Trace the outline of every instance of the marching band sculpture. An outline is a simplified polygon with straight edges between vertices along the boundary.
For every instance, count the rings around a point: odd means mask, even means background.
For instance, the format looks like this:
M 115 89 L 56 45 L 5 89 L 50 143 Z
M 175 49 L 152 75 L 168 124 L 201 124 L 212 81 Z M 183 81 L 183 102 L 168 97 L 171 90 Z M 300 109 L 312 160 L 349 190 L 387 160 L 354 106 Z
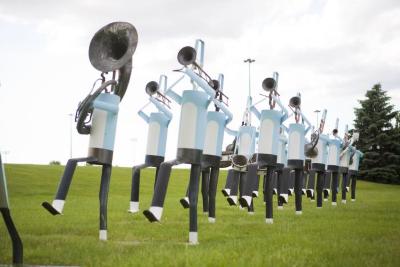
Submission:
M 167 77 L 161 74 L 159 82 L 152 81 L 147 84 L 145 90 L 149 97 L 149 102 L 137 112 L 148 125 L 147 145 L 144 163 L 133 167 L 131 194 L 128 212 L 136 214 L 139 210 L 140 171 L 148 167 L 155 167 L 154 191 L 151 206 L 142 213 L 151 222 L 161 222 L 167 189 L 173 166 L 186 163 L 191 165 L 189 181 L 186 196 L 179 201 L 189 212 L 189 244 L 198 244 L 197 208 L 200 174 L 202 178 L 203 211 L 208 214 L 208 221 L 212 223 L 216 221 L 216 197 L 219 169 L 230 166 L 223 192 L 231 206 L 238 203 L 252 214 L 254 210 L 253 199 L 258 196 L 259 176 L 263 176 L 263 198 L 266 204 L 265 223 L 273 224 L 273 194 L 277 195 L 279 210 L 288 202 L 288 197 L 294 193 L 296 214 L 302 214 L 302 193 L 314 200 L 316 190 L 317 207 L 321 209 L 323 201 L 332 191 L 332 205 L 336 206 L 339 189 L 339 174 L 342 174 L 342 203 L 346 203 L 346 193 L 351 183 L 351 200 L 355 201 L 356 182 L 360 161 L 364 154 L 353 145 L 358 139 L 358 133 L 354 132 L 350 138 L 346 124 L 344 139 L 338 137 L 338 118 L 331 137 L 323 133 L 327 111 L 324 109 L 318 130 L 313 130 L 308 142 L 306 136 L 312 126 L 302 111 L 300 93 L 290 99 L 289 106 L 292 111 L 291 115 L 282 103 L 277 89 L 279 74 L 274 72 L 273 77 L 264 79 L 261 87 L 268 93 L 259 103 L 252 104 L 250 80 L 246 106 L 240 127 L 235 131 L 227 127 L 234 117 L 228 107 L 228 98 L 223 92 L 224 76 L 220 74 L 218 80 L 214 80 L 203 70 L 204 56 L 204 41 L 196 40 L 195 48 L 187 46 L 182 48 L 177 55 L 178 62 L 184 67 L 176 71 L 184 74 L 167 89 Z M 107 205 L 119 105 L 128 87 L 132 68 L 132 57 L 136 49 L 138 38 L 135 26 L 125 22 L 113 22 L 103 27 L 94 35 L 89 48 L 89 58 L 92 65 L 101 72 L 101 77 L 94 83 L 92 91 L 79 105 L 76 114 L 77 129 L 78 133 L 90 136 L 88 156 L 84 158 L 73 158 L 68 160 L 55 197 L 51 203 L 43 201 L 42 206 L 53 215 L 62 214 L 74 172 L 79 161 L 102 166 L 99 197 L 100 205 L 100 215 L 99 240 L 107 240 Z M 0 155 L 0 209 L 13 242 L 14 263 L 22 263 L 22 243 L 10 216 L 5 175 Z M 171 99 L 181 106 L 176 159 L 165 161 L 168 128 L 173 115 L 170 109 Z M 191 87 L 179 94 L 172 89 L 186 77 L 190 79 Z M 225 131 L 234 137 L 234 141 L 222 151 Z M 256 106 L 268 98 L 270 107 L 259 111 Z M 147 114 L 144 109 L 152 104 L 158 111 Z M 251 123 L 252 112 L 259 121 L 259 128 Z M 295 122 L 285 126 L 284 122 L 293 115 Z M 110 72 L 113 76 L 107 80 L 105 76 Z M 212 102 L 215 110 L 207 110 Z M 254 60 L 248 59 L 249 67 Z M 93 91 L 99 80 L 100 85 Z M 276 103 L 280 109 L 275 109 Z
M 162 94 L 166 92 L 167 82 L 167 77 L 161 74 L 159 83 L 152 81 L 147 84 L 145 89 L 147 94 L 149 95 L 149 103 L 139 110 L 138 114 L 149 126 L 148 131 L 147 146 L 146 150 L 145 163 L 137 166 L 133 166 L 131 197 L 130 206 L 128 211 L 131 213 L 137 213 L 139 210 L 139 197 L 140 175 L 140 170 L 149 167 L 156 167 L 155 178 L 156 180 L 161 163 L 164 162 L 166 144 L 167 142 L 168 127 L 172 117 L 172 113 L 168 110 L 170 101 L 167 97 Z M 158 112 L 153 112 L 148 115 L 143 111 L 151 102 L 158 110 Z M 159 91 L 160 87 L 164 88 L 163 93 Z
M 13 254 L 13 264 L 20 266 L 22 266 L 23 262 L 23 245 L 21 239 L 12 219 L 10 211 L 8 195 L 6 175 L 5 174 L 3 162 L 0 153 L 0 211 L 5 223 L 12 242 Z
M 129 83 L 132 67 L 132 57 L 136 49 L 138 38 L 137 32 L 134 26 L 126 22 L 113 22 L 100 29 L 94 36 L 91 41 L 89 49 L 89 58 L 91 63 L 97 70 L 101 71 L 101 78 L 95 81 L 94 87 L 97 81 L 101 81 L 101 84 L 92 94 L 92 90 L 87 97 L 80 103 L 76 113 L 77 129 L 78 133 L 90 136 L 88 155 L 86 158 L 77 158 L 69 159 L 66 166 L 57 191 L 55 198 L 52 203 L 44 202 L 41 205 L 53 215 L 57 215 L 62 214 L 65 202 L 71 181 L 78 162 L 85 162 L 102 166 L 101 182 L 99 195 L 100 205 L 100 221 L 99 240 L 107 240 L 107 209 L 108 195 L 112 166 L 113 152 L 119 105 L 125 93 Z M 109 72 L 112 72 L 112 78 L 107 81 L 104 75 Z M 118 73 L 118 79 L 115 78 Z M 91 125 L 87 124 L 91 121 Z
M 235 137 L 235 143 L 234 152 L 231 159 L 232 163 L 232 170 L 228 174 L 225 187 L 222 191 L 227 198 L 228 203 L 232 206 L 237 206 L 238 197 L 237 195 L 239 191 L 239 197 L 243 193 L 243 189 L 245 182 L 248 164 L 254 154 L 257 135 L 256 127 L 251 125 L 251 112 L 252 100 L 250 88 L 249 89 L 249 93 L 247 99 L 246 107 L 241 124 L 238 131 L 236 131 L 226 128 L 227 133 Z M 253 211 L 253 204 L 248 204 L 248 211 L 252 213 Z
M 291 123 L 289 126 L 288 135 L 289 135 L 288 142 L 288 167 L 294 170 L 294 183 L 295 205 L 296 214 L 298 215 L 302 214 L 302 192 L 303 170 L 304 166 L 305 152 L 310 154 L 306 156 L 314 156 L 315 152 L 314 150 L 315 146 L 313 143 L 305 145 L 305 136 L 311 127 L 311 124 L 300 110 L 301 101 L 300 94 L 290 99 L 289 106 L 292 108 L 295 119 L 295 123 Z M 300 118 L 307 123 L 308 127 L 306 129 L 304 124 L 300 123 Z M 311 142 L 315 142 L 316 141 L 312 139 Z
M 215 97 L 218 85 L 202 68 L 204 53 L 204 42 L 201 40 L 196 40 L 196 49 L 188 46 L 181 49 L 178 54 L 178 62 L 184 66 L 179 70 L 189 77 L 193 84 L 194 88 L 189 90 L 184 90 L 181 96 L 171 90 L 167 92 L 181 107 L 180 128 L 179 126 L 177 157 L 174 160 L 162 163 L 157 176 L 155 188 L 151 206 L 144 214 L 150 222 L 160 221 L 162 216 L 164 202 L 172 166 L 184 163 L 191 164 L 191 168 L 188 194 L 189 196 L 189 244 L 198 244 L 197 215 L 197 205 L 200 171 L 201 173 L 201 163 L 204 145 L 207 123 L 207 109 L 210 103 L 212 102 L 225 113 L 226 119 L 217 127 L 225 127 L 225 121 L 230 121 L 232 116 L 224 103 Z M 219 129 L 215 128 L 215 133 L 220 133 Z M 203 91 L 197 90 L 199 87 Z
M 203 212 L 208 214 L 208 219 L 210 223 L 214 223 L 216 219 L 215 214 L 215 202 L 218 179 L 222 153 L 222 147 L 225 127 L 232 119 L 232 114 L 226 109 L 220 112 L 221 108 L 215 104 L 215 111 L 207 111 L 207 122 L 205 138 L 203 152 L 201 161 L 202 173 L 202 184 L 201 188 L 203 201 Z M 220 73 L 218 80 L 213 82 L 219 85 L 215 93 L 215 99 L 217 99 L 227 106 L 227 97 L 224 95 L 223 90 L 224 76 Z M 188 189 L 186 196 L 180 200 L 184 208 L 188 208 L 190 204 L 188 196 Z M 198 77 L 193 77 L 194 81 Z
M 266 223 L 273 223 L 273 205 L 272 201 L 273 197 L 273 191 L 272 180 L 274 167 L 276 167 L 279 144 L 280 131 L 282 123 L 287 119 L 288 113 L 286 109 L 279 100 L 277 91 L 278 73 L 274 72 L 274 77 L 265 79 L 262 84 L 263 89 L 269 92 L 269 103 L 270 109 L 265 109 L 259 112 L 255 106 L 256 105 L 251 106 L 251 110 L 260 121 L 260 128 L 258 146 L 258 152 L 256 155 L 256 162 L 252 163 L 248 165 L 247 177 L 242 196 L 240 199 L 241 206 L 248 207 L 252 204 L 252 193 L 256 187 L 258 189 L 257 173 L 259 169 L 266 168 L 266 173 L 264 177 L 264 191 L 266 206 Z M 275 102 L 281 107 L 281 111 L 274 110 Z

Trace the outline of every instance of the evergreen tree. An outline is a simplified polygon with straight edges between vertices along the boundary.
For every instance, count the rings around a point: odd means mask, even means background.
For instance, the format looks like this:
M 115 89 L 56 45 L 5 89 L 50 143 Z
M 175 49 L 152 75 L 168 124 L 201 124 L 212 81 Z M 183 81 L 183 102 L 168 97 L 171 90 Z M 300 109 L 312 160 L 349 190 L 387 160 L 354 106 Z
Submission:
M 386 94 L 387 92 L 382 90 L 380 84 L 375 84 L 372 89 L 367 91 L 365 100 L 359 100 L 361 107 L 355 109 L 356 118 L 354 122 L 355 128 L 360 134 L 360 139 L 356 147 L 364 153 L 364 157 L 360 166 L 360 179 L 388 183 L 400 183 L 400 141 L 399 112 L 394 110 L 394 106 L 390 104 L 390 97 Z

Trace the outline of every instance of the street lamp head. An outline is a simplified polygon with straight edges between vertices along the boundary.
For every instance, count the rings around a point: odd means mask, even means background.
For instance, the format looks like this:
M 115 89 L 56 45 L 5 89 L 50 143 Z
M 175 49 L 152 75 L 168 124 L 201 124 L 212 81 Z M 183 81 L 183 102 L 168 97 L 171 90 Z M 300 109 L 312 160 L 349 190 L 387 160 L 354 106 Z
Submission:
M 255 59 L 247 58 L 249 59 L 245 59 L 244 62 L 245 63 L 251 63 L 255 62 Z

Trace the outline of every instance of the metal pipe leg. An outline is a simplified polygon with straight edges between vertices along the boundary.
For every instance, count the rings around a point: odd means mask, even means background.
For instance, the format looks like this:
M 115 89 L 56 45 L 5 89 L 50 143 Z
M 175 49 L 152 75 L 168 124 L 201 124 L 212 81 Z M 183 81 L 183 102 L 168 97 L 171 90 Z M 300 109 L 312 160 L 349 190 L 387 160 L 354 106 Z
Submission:
M 250 207 L 252 200 L 252 196 L 253 190 L 256 186 L 257 180 L 257 175 L 258 165 L 257 163 L 253 163 L 248 165 L 247 171 L 243 176 L 241 183 L 242 185 L 241 192 L 241 196 L 239 199 L 240 205 L 243 207 Z
M 348 173 L 342 173 L 342 189 L 341 187 L 342 191 L 342 203 L 346 203 L 346 186 L 348 177 Z
M 351 200 L 354 201 L 355 201 L 356 197 L 356 185 L 357 175 L 353 175 L 352 177 L 351 184 Z
M 12 218 L 10 214 L 10 210 L 7 208 L 0 208 L 0 211 L 2 215 L 4 220 L 11 239 L 12 240 L 13 254 L 13 264 L 20 265 L 24 264 L 23 263 L 23 245 L 21 239 L 15 226 L 13 222 Z
M 293 171 L 291 171 L 289 176 L 288 179 L 288 192 L 291 196 L 294 192 L 295 176 L 295 172 Z
M 196 244 L 198 243 L 198 239 L 197 218 L 197 206 L 199 186 L 199 181 L 201 169 L 201 166 L 197 164 L 192 164 L 191 167 L 189 186 L 189 200 L 190 204 L 189 217 L 190 221 L 189 222 L 189 243 L 192 244 Z
M 225 197 L 228 197 L 230 194 L 230 192 L 234 183 L 234 179 L 235 173 L 234 175 L 235 170 L 233 169 L 229 169 L 227 175 L 226 183 L 224 189 L 222 189 L 222 192 Z
M 337 200 L 338 189 L 339 183 L 339 173 L 337 172 L 332 172 L 332 185 L 331 189 L 332 193 L 332 205 L 334 205 L 335 207 Z
M 238 190 L 240 179 L 240 172 L 236 170 L 233 170 L 231 175 L 232 179 L 231 177 L 230 187 L 231 185 L 229 196 L 227 199 L 228 203 L 232 206 L 237 204 L 237 198 Z
M 143 212 L 143 213 L 150 222 L 160 221 L 162 214 L 164 202 L 170 177 L 172 166 L 179 164 L 179 161 L 175 160 L 167 162 L 163 162 L 160 166 L 159 172 L 158 172 L 156 184 L 153 195 L 151 207 Z
M 209 192 L 208 190 L 209 196 L 209 210 L 208 212 L 209 222 L 215 222 L 216 214 L 216 194 L 218 182 L 219 172 L 219 167 L 211 167 L 210 177 L 209 184 Z
M 208 213 L 209 209 L 209 201 L 208 197 L 210 177 L 210 171 L 208 167 L 201 172 L 201 188 L 203 204 L 203 211 L 204 213 Z
M 69 159 L 64 170 L 64 172 L 59 184 L 55 198 L 51 204 L 48 202 L 43 202 L 41 205 L 53 215 L 62 214 L 63 209 L 72 179 L 74 173 L 78 162 L 85 162 L 94 160 L 94 158 L 90 157 L 88 158 L 81 158 Z
M 337 201 L 338 188 L 339 178 L 339 173 L 337 172 L 332 172 L 332 185 L 331 189 L 332 193 L 332 205 L 336 205 Z
M 266 177 L 265 196 L 266 194 L 266 223 L 272 224 L 273 222 L 273 180 L 272 182 L 274 172 L 272 167 L 268 167 L 267 170 L 265 177 Z
M 130 207 L 128 211 L 128 212 L 135 213 L 139 211 L 139 201 L 140 181 L 140 170 L 149 166 L 149 165 L 145 163 L 137 166 L 134 166 L 132 170 L 132 181 L 131 190 Z
M 276 172 L 277 174 L 277 197 L 278 209 L 282 209 L 283 208 L 283 204 L 284 202 L 281 196 L 282 192 L 283 185 L 283 181 L 282 176 L 283 178 L 282 171 L 282 170 Z
M 324 201 L 327 201 L 330 193 L 331 183 L 331 178 L 332 172 L 328 171 L 327 170 L 324 174 L 324 185 L 323 187 Z
M 100 240 L 107 240 L 107 211 L 108 195 L 110 182 L 112 166 L 110 165 L 103 165 L 102 168 L 102 172 L 100 188 L 99 196 L 100 206 L 100 229 L 99 236 Z
M 298 215 L 302 214 L 302 192 L 303 170 L 301 169 L 296 169 L 295 171 L 294 188 L 295 194 L 295 198 L 296 214 Z
M 323 196 L 324 178 L 324 173 L 322 172 L 317 172 L 317 186 L 316 190 L 317 196 L 317 208 L 322 208 Z
M 316 172 L 317 171 L 311 170 L 309 172 L 309 176 L 308 181 L 306 193 L 308 198 L 313 199 L 314 199 L 315 182 Z
M 290 173 L 291 172 L 290 168 L 286 168 L 286 167 L 282 169 L 282 174 L 281 181 L 282 179 L 281 186 L 281 192 L 280 192 L 278 197 L 282 202 L 282 204 L 284 204 L 288 203 L 289 183 Z

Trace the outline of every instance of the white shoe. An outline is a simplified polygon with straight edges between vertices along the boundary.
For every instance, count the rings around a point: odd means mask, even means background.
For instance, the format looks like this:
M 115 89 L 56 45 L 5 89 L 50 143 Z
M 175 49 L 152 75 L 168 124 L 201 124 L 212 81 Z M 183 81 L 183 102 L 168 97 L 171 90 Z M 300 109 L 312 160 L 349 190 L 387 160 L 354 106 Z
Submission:
M 216 219 L 212 217 L 208 217 L 208 222 L 211 223 L 215 223 L 216 221 Z
M 265 220 L 266 224 L 273 224 L 273 218 L 266 218 Z
M 347 201 L 344 199 L 342 200 L 342 204 L 346 204 Z
M 250 207 L 251 205 L 252 197 L 248 196 L 242 196 L 241 198 L 245 200 L 246 204 L 247 204 L 246 207 Z
M 150 210 L 146 210 L 145 209 L 144 214 L 150 222 L 154 222 L 155 221 L 159 222 L 161 220 L 163 209 L 162 207 L 157 207 L 153 206 L 148 209 Z
M 296 211 L 295 214 L 298 215 L 302 215 L 302 211 Z
M 131 201 L 130 203 L 130 207 L 128 211 L 130 213 L 135 213 L 139 212 L 139 202 L 135 202 Z
M 189 232 L 189 245 L 197 245 L 198 243 L 198 232 Z
M 332 206 L 337 206 L 337 202 L 332 202 L 332 204 L 331 202 Z
M 100 230 L 99 233 L 99 240 L 106 241 L 107 241 L 107 230 Z
M 53 200 L 52 204 L 53 208 L 59 212 L 61 214 L 62 214 L 64 205 L 65 204 L 65 200 L 60 200 L 54 199 L 56 200 Z

